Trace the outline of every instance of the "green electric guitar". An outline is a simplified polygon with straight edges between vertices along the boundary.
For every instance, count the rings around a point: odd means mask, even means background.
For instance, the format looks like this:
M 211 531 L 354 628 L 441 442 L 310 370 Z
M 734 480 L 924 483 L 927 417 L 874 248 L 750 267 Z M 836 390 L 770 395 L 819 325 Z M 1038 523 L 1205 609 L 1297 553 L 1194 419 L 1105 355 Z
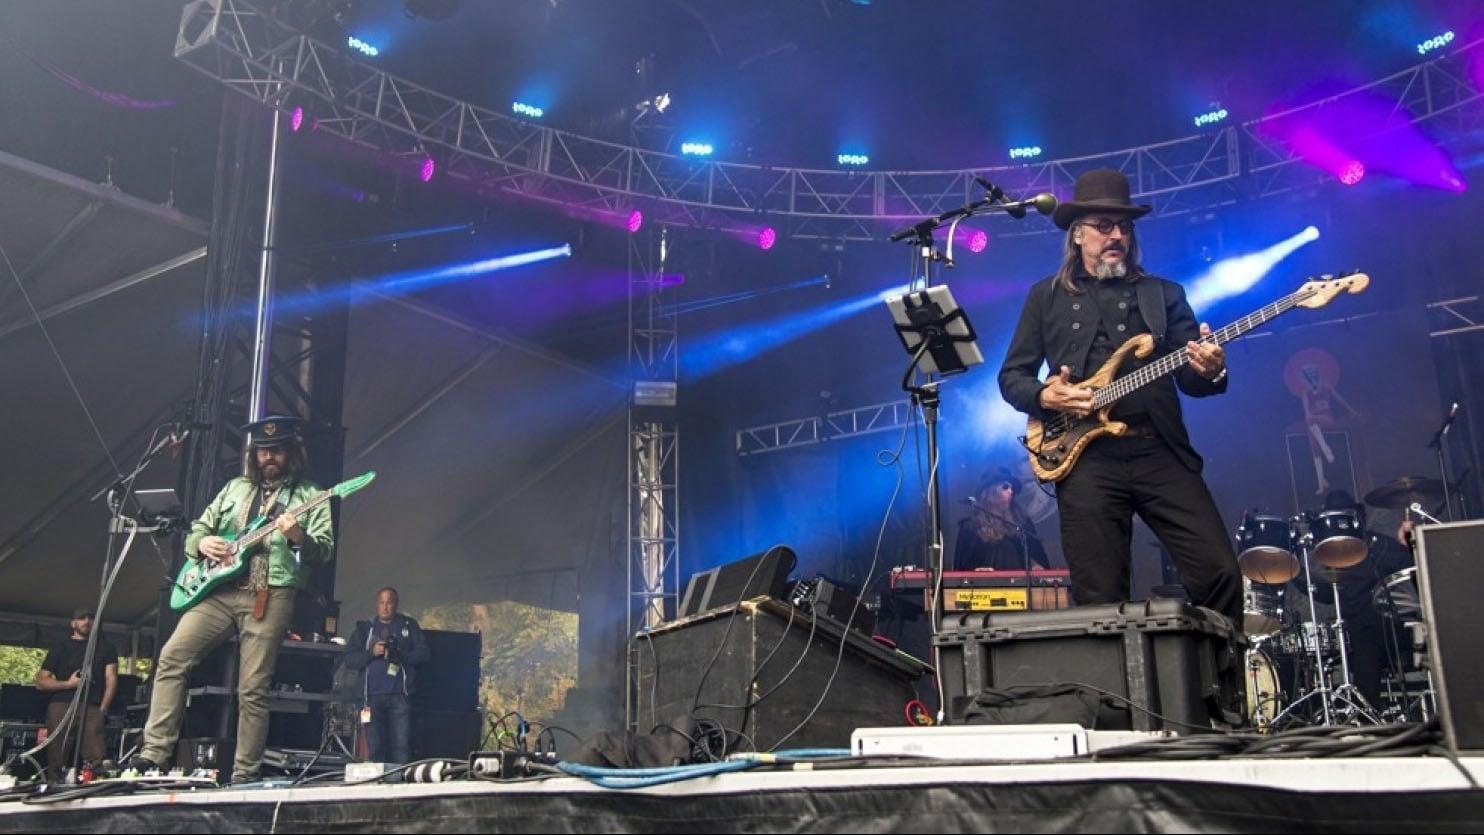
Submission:
M 247 570 L 252 549 L 266 541 L 278 529 L 264 516 L 260 516 L 248 522 L 243 531 L 227 537 L 234 560 L 227 566 L 208 558 L 187 561 L 175 582 L 170 604 L 173 611 L 182 612 L 192 607 L 222 584 L 240 576 Z M 335 497 L 344 498 L 368 485 L 375 477 L 375 471 L 369 471 L 361 476 L 342 482 L 329 489 L 318 492 L 310 499 L 284 511 L 299 517 Z

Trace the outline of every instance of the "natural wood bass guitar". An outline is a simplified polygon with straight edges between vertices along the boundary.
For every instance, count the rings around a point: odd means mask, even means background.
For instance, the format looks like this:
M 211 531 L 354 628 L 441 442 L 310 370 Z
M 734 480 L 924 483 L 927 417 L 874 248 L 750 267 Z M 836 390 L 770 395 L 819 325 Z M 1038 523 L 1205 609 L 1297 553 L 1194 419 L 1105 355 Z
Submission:
M 1035 417 L 1029 419 L 1026 434 L 1022 441 L 1030 455 L 1031 469 L 1042 482 L 1058 482 L 1070 473 L 1088 444 L 1105 435 L 1122 435 L 1128 425 L 1108 418 L 1112 408 L 1121 398 L 1179 369 L 1189 361 L 1188 349 L 1183 346 L 1116 380 L 1113 376 L 1131 355 L 1140 359 L 1148 358 L 1154 350 L 1153 336 L 1142 334 L 1125 341 L 1093 375 L 1074 385 L 1093 391 L 1093 408 L 1090 416 L 1079 418 L 1067 413 L 1054 413 L 1044 421 Z M 1290 294 L 1203 338 L 1199 342 L 1220 345 L 1236 339 L 1281 314 L 1296 307 L 1315 309 L 1323 307 L 1342 292 L 1359 293 L 1368 286 L 1369 278 L 1362 272 L 1334 278 L 1312 279 Z

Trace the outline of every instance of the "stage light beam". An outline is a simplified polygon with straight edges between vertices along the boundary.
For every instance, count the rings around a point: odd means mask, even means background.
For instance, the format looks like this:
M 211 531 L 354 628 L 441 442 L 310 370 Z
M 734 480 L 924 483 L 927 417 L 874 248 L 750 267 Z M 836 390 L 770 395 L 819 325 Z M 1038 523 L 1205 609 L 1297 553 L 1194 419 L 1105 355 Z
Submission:
M 1285 258 L 1303 246 L 1318 239 L 1320 235 L 1318 228 L 1312 225 L 1286 239 L 1257 252 L 1223 259 L 1213 264 L 1205 273 L 1190 283 L 1188 294 L 1188 300 L 1193 309 L 1199 310 L 1217 301 L 1240 294 L 1251 288 Z

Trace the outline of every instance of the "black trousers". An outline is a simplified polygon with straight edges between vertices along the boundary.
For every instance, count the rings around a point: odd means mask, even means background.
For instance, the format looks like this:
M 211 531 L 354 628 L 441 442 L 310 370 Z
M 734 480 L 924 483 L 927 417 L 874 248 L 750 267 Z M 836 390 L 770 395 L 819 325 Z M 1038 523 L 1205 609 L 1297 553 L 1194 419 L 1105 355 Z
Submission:
M 1064 552 L 1071 574 L 1073 598 L 1080 605 L 1114 603 L 1131 599 L 1130 561 L 1133 516 L 1138 513 L 1168 549 L 1192 602 L 1227 615 L 1240 630 L 1244 587 L 1232 545 L 1203 477 L 1186 467 L 1162 439 L 1148 437 L 1104 437 L 1091 442 L 1070 474 L 1058 484 L 1057 494 Z

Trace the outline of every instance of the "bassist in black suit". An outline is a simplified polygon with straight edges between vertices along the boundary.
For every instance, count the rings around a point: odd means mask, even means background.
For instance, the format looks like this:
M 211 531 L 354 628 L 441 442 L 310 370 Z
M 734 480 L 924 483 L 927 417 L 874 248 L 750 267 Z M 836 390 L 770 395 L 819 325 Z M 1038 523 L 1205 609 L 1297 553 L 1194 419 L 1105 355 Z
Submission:
M 1063 544 L 1077 604 L 1113 603 L 1129 599 L 1131 535 L 1134 513 L 1143 518 L 1171 553 L 1192 601 L 1227 615 L 1240 629 L 1243 591 L 1240 572 L 1222 520 L 1201 474 L 1202 460 L 1189 442 L 1176 389 L 1197 397 L 1224 393 L 1228 382 L 1223 348 L 1195 341 L 1211 332 L 1197 322 L 1180 285 L 1142 271 L 1133 221 L 1151 208 L 1132 204 L 1128 179 L 1116 170 L 1102 169 L 1084 173 L 1076 182 L 1074 200 L 1059 204 L 1053 219 L 1067 233 L 1064 262 L 1056 274 L 1032 286 L 998 378 L 1003 397 L 1018 410 L 1043 419 L 1061 411 L 1083 418 L 1092 410 L 1092 392 L 1071 385 L 1094 374 L 1125 341 L 1139 334 L 1154 334 L 1157 348 L 1149 360 L 1128 359 L 1118 377 L 1183 345 L 1191 352 L 1189 365 L 1118 400 L 1109 417 L 1130 424 L 1126 434 L 1093 439 L 1057 488 Z M 1044 363 L 1059 371 L 1043 381 L 1038 376 Z

